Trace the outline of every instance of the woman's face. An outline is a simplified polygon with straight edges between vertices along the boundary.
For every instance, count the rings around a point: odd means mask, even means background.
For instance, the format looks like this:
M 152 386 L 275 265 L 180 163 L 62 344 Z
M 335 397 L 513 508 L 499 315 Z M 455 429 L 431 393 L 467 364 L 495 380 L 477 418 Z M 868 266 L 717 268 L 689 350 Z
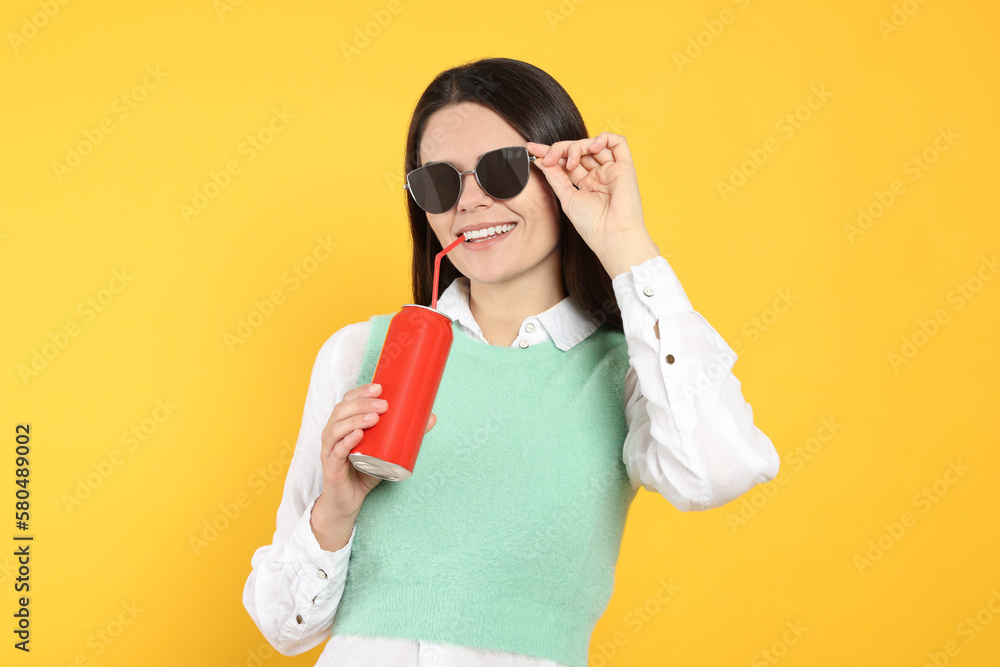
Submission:
M 439 214 L 425 214 L 443 249 L 451 244 L 469 225 L 514 223 L 515 227 L 499 240 L 478 248 L 465 241 L 446 255 L 458 270 L 472 281 L 482 283 L 498 283 L 517 278 L 550 280 L 552 275 L 559 276 L 559 212 L 555 195 L 538 167 L 531 166 L 529 181 L 524 191 L 512 199 L 495 201 L 481 189 L 473 173 L 463 175 L 463 187 L 458 203 L 449 211 Z M 500 116 L 485 106 L 470 101 L 439 109 L 429 117 L 420 144 L 421 165 L 430 162 L 448 162 L 461 171 L 472 170 L 483 153 L 498 148 L 523 145 L 528 141 Z

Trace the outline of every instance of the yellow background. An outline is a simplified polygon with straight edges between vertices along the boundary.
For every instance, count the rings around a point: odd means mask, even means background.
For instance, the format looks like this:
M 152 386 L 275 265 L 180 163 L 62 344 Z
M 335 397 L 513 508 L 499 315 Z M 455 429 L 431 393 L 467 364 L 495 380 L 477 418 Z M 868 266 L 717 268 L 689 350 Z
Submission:
M 386 3 L 166 2 L 13 0 L 3 3 L 0 273 L 3 435 L 0 444 L 0 591 L 3 664 L 188 665 L 312 665 L 322 648 L 291 659 L 270 651 L 241 604 L 253 550 L 270 541 L 284 478 L 283 448 L 295 442 L 313 361 L 321 343 L 342 326 L 409 304 L 409 242 L 400 173 L 407 121 L 420 92 L 439 71 L 485 55 L 523 59 L 551 73 L 577 101 L 593 137 L 604 129 L 626 135 L 635 158 L 648 228 L 679 277 L 694 305 L 740 355 L 734 370 L 760 427 L 782 455 L 782 480 L 711 512 L 681 513 L 657 495 L 641 490 L 629 516 L 612 599 L 593 636 L 590 665 L 925 665 L 931 658 L 962 666 L 997 664 L 1000 642 L 1000 557 L 996 511 L 999 281 L 987 262 L 1000 250 L 997 200 L 999 7 L 984 1 L 804 3 L 791 0 L 702 0 L 680 3 L 398 1 L 394 15 Z M 14 428 L 32 425 L 32 652 L 13 650 Z M 229 348 L 224 337 L 275 289 L 285 298 L 244 342 Z M 197 216 L 180 213 L 232 160 L 240 169 Z M 189 540 L 240 498 L 249 500 L 227 527 L 196 553 Z M 241 145 L 270 124 L 275 109 L 294 115 L 253 158 Z M 862 234 L 848 234 L 861 208 L 889 198 L 895 180 L 903 189 Z M 102 126 L 114 125 L 69 172 L 53 167 Z M 110 464 L 113 471 L 79 504 L 66 506 L 80 483 Z M 736 168 L 755 172 L 724 199 L 718 187 Z M 110 645 L 94 639 L 122 614 L 130 621 Z M 326 237 L 339 246 L 325 262 L 305 262 Z M 51 356 L 36 376 L 19 374 L 44 347 Z M 130 451 L 121 435 L 145 424 L 149 435 Z M 366 28 L 375 35 L 352 55 L 343 52 Z M 772 149 L 759 167 L 741 164 L 767 143 Z M 935 162 L 917 173 L 906 163 L 925 152 Z M 296 265 L 315 269 L 299 284 L 285 278 Z M 791 135 L 779 121 L 797 112 L 801 122 Z M 178 406 L 158 423 L 157 399 Z M 667 599 L 661 581 L 680 587 Z

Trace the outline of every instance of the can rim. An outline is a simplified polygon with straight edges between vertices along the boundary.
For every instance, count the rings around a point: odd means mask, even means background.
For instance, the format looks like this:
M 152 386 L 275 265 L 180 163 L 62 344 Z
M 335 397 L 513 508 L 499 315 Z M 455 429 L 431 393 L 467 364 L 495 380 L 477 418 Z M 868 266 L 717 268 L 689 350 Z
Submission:
M 348 458 L 357 470 L 386 481 L 404 481 L 412 475 L 412 472 L 403 466 L 380 459 L 374 456 L 357 452 L 349 454 Z
M 455 320 L 446 314 L 439 310 L 422 305 L 418 304 L 405 304 L 402 308 L 409 307 L 414 307 L 423 308 L 446 318 L 449 322 L 453 322 L 457 320 Z

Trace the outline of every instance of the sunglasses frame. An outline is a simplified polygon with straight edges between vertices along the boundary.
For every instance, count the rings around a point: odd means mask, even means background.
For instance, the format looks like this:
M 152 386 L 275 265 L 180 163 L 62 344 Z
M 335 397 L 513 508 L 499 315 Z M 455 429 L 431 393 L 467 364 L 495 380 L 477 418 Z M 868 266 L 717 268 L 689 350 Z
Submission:
M 411 197 L 418 207 L 429 213 L 416 199 L 410 186 L 410 176 L 421 169 L 437 164 L 443 164 L 452 168 L 459 177 L 459 191 L 454 203 L 447 209 L 438 214 L 443 214 L 455 208 L 460 200 L 464 187 L 464 176 L 470 173 L 474 174 L 478 185 L 490 198 L 503 201 L 515 198 L 522 193 L 527 186 L 527 181 L 520 191 L 512 197 L 502 198 L 493 196 L 483 185 L 479 178 L 478 170 L 483 160 L 492 153 L 513 148 L 522 148 L 528 157 L 529 175 L 530 181 L 530 165 L 537 157 L 529 153 L 525 145 L 496 148 L 486 152 L 480 156 L 473 170 L 461 171 L 450 163 L 442 161 L 428 163 L 408 172 L 403 186 L 404 190 L 408 190 Z

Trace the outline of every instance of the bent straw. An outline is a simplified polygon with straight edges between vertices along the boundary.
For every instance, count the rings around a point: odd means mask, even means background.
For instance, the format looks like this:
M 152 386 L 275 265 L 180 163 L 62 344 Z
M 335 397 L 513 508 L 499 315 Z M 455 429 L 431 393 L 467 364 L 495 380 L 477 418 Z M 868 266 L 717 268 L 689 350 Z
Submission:
M 457 245 L 465 240 L 464 232 L 453 242 L 435 256 L 434 272 L 433 279 L 432 303 L 431 308 L 437 310 L 436 306 L 439 280 L 439 269 L 442 256 L 446 254 L 457 246 Z

